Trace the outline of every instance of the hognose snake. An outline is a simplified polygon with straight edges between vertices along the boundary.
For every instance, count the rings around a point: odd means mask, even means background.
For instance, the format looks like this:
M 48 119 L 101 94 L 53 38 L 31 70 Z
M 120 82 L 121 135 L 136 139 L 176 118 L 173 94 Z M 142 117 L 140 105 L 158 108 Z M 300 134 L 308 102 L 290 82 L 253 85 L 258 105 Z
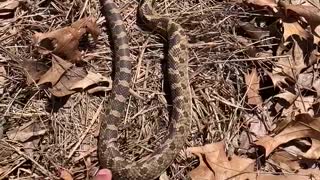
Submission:
M 100 133 L 98 143 L 98 155 L 101 168 L 109 168 L 113 173 L 113 179 L 150 180 L 159 177 L 171 164 L 184 145 L 189 131 L 189 127 L 191 116 L 191 97 L 188 74 L 188 56 L 187 39 L 182 27 L 170 19 L 158 15 L 153 8 L 153 0 L 142 0 L 139 5 L 138 12 L 138 17 L 151 32 L 155 32 L 167 40 L 168 51 L 166 52 L 167 72 L 170 87 L 172 104 L 172 109 L 170 113 L 170 122 L 169 133 L 162 145 L 151 154 L 149 158 L 141 162 L 129 162 L 120 152 L 117 144 L 118 134 L 118 127 L 122 120 L 126 105 L 126 102 L 129 96 L 129 90 L 131 82 L 132 72 L 131 73 L 132 63 L 130 57 L 127 34 L 119 11 L 115 3 L 111 0 L 100 0 L 103 14 L 107 22 L 108 28 L 111 32 L 111 40 L 113 44 L 113 51 L 115 72 L 112 91 L 106 113 L 101 119 Z

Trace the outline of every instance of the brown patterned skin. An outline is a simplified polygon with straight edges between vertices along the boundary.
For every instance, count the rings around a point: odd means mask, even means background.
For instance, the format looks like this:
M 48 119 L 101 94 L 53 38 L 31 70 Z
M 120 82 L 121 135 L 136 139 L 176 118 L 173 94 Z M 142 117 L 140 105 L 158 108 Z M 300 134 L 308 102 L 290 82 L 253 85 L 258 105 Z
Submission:
M 115 66 L 115 78 L 111 97 L 108 105 L 107 114 L 101 120 L 101 125 L 98 146 L 98 152 L 100 164 L 102 168 L 109 168 L 113 174 L 113 179 L 118 180 L 151 180 L 160 176 L 172 163 L 178 154 L 183 148 L 187 137 L 189 133 L 189 127 L 191 119 L 191 95 L 188 74 L 188 59 L 187 40 L 182 28 L 180 25 L 167 18 L 164 18 L 155 13 L 152 6 L 153 4 L 152 0 L 140 1 L 138 12 L 138 17 L 151 32 L 155 32 L 167 40 L 168 47 L 167 60 L 168 79 L 171 93 L 172 107 L 170 114 L 170 122 L 169 133 L 164 142 L 146 160 L 135 162 L 131 162 L 125 159 L 119 151 L 117 142 L 118 136 L 118 127 L 124 115 L 126 105 L 126 101 L 129 95 L 129 86 L 131 82 L 131 65 L 126 34 L 120 15 L 114 3 L 110 0 L 99 0 L 102 6 L 112 34 L 112 40 L 114 44 Z

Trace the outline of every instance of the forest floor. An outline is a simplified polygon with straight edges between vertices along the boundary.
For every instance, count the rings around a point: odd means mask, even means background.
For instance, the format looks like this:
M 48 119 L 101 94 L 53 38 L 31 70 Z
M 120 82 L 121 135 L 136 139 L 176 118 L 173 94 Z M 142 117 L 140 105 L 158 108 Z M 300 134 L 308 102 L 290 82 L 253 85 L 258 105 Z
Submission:
M 319 112 L 318 70 L 317 37 L 311 29 L 315 29 L 318 15 L 310 14 L 314 11 L 302 10 L 292 5 L 277 4 L 270 0 L 250 0 L 251 4 L 238 1 L 195 0 L 163 0 L 156 3 L 157 12 L 179 23 L 185 30 L 189 43 L 189 74 L 192 98 L 192 115 L 190 131 L 185 147 L 170 167 L 161 175 L 160 179 L 186 179 L 188 175 L 193 179 L 225 179 L 245 171 L 251 174 L 267 172 L 281 179 L 285 175 L 305 171 L 300 177 L 320 177 L 310 168 L 316 168 L 319 152 L 320 124 L 316 122 Z M 32 45 L 35 33 L 45 33 L 66 27 L 85 17 L 94 17 L 101 32 L 94 42 L 95 31 L 89 30 L 89 34 L 80 38 L 81 63 L 68 65 L 103 78 L 103 82 L 111 82 L 112 66 L 112 52 L 98 1 L 79 0 L 65 1 L 50 0 L 34 1 L 0 0 L 0 175 L 0 179 L 91 179 L 99 168 L 97 156 L 97 140 L 100 124 L 99 115 L 105 112 L 110 92 L 110 84 L 100 82 L 98 90 L 105 91 L 92 93 L 82 83 L 83 91 L 66 90 L 57 86 L 48 86 L 48 82 L 58 81 L 53 74 L 43 75 L 55 62 L 62 63 L 49 54 L 43 55 Z M 161 65 L 164 59 L 164 45 L 159 37 L 142 30 L 137 24 L 137 12 L 138 2 L 134 0 L 116 0 L 126 26 L 133 65 L 133 81 L 125 119 L 121 125 L 120 150 L 131 160 L 138 160 L 148 155 L 160 145 L 168 131 L 169 118 L 167 97 L 164 92 L 165 82 Z M 225 172 L 215 165 L 227 162 L 226 168 L 234 169 L 236 172 Z M 60 80 L 62 86 L 67 86 L 75 80 Z M 309 125 L 307 129 L 295 124 L 298 121 Z M 280 13 L 286 8 L 295 13 L 291 17 L 289 13 Z M 46 79 L 40 85 L 38 81 L 41 77 Z M 240 174 L 239 179 L 246 179 Z M 253 169 L 248 168 L 252 164 Z

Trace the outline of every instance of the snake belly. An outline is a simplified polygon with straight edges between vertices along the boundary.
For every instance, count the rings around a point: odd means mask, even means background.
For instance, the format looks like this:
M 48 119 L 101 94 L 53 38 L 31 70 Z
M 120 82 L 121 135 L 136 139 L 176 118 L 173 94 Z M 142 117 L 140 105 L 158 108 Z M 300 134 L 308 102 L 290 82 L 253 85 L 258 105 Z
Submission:
M 117 142 L 118 138 L 118 127 L 121 122 L 124 115 L 127 100 L 129 96 L 129 87 L 131 83 L 131 63 L 128 42 L 124 25 L 120 14 L 115 4 L 112 0 L 100 0 L 104 16 L 105 16 L 112 37 L 115 68 L 115 75 L 111 95 L 105 116 L 101 116 L 101 124 L 98 142 L 98 155 L 101 168 L 109 168 L 112 172 L 114 180 L 151 180 L 160 176 L 172 163 L 178 154 L 183 148 L 187 137 L 189 133 L 189 127 L 191 119 L 191 92 L 189 84 L 188 67 L 188 56 L 187 39 L 182 27 L 170 19 L 162 17 L 155 12 L 153 8 L 153 0 L 144 0 L 140 2 L 138 10 L 138 17 L 151 32 L 155 32 L 167 40 L 166 42 L 168 47 L 167 58 L 167 71 L 172 103 L 172 108 L 170 114 L 170 119 L 169 134 L 165 138 L 164 142 L 145 160 L 136 162 L 130 162 L 120 153 Z

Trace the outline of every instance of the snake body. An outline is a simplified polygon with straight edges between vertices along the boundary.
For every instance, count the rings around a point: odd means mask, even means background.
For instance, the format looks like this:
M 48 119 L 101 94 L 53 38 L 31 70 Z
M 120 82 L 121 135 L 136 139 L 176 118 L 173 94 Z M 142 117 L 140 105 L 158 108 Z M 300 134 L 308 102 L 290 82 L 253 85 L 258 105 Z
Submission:
M 129 88 L 131 81 L 131 61 L 129 57 L 129 51 L 128 42 L 125 29 L 119 12 L 116 6 L 112 0 L 100 0 L 103 12 L 112 35 L 112 39 L 114 47 L 115 73 L 111 97 L 107 107 L 106 116 L 102 116 L 101 121 L 100 133 L 98 143 L 98 154 L 101 167 L 111 169 L 114 179 L 133 180 L 151 180 L 160 176 L 171 164 L 184 145 L 189 131 L 189 127 L 191 116 L 191 97 L 188 74 L 188 64 L 187 60 L 188 56 L 187 41 L 186 37 L 181 26 L 170 19 L 162 17 L 155 12 L 153 8 L 153 0 L 144 0 L 140 2 L 138 12 L 138 17 L 150 31 L 154 32 L 166 39 L 168 47 L 167 58 L 167 74 L 170 88 L 172 107 L 170 114 L 170 120 L 169 133 L 162 145 L 151 154 L 150 157 L 141 161 L 133 162 L 127 161 L 120 152 L 117 144 L 118 136 L 118 127 L 124 115 L 126 105 L 126 101 L 129 95 Z

